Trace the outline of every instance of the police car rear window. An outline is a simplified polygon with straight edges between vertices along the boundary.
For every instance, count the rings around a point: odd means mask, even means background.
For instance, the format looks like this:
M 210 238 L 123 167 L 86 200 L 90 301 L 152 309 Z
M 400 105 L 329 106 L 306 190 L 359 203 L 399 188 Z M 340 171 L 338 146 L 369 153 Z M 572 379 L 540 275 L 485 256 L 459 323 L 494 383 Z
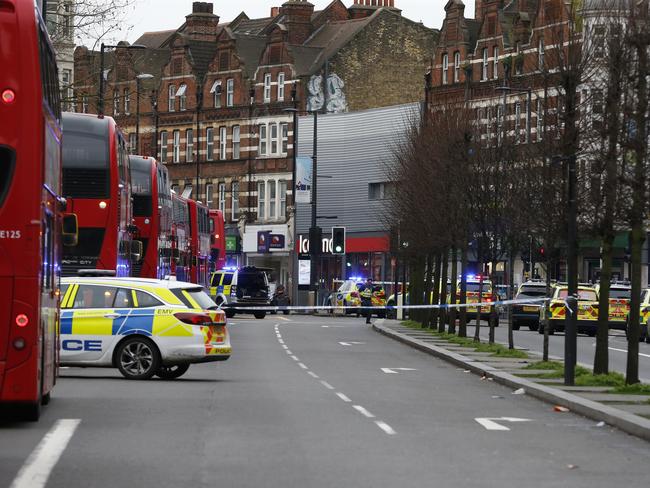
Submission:
M 526 297 L 542 297 L 546 295 L 546 287 L 522 287 L 517 297 L 525 296 Z
M 610 298 L 621 299 L 630 299 L 631 297 L 631 290 L 629 289 L 611 289 L 610 292 Z
M 201 309 L 208 309 L 217 308 L 217 306 L 213 300 L 204 292 L 202 288 L 192 288 L 188 289 L 171 289 L 172 293 L 188 308 L 195 308 L 195 305 L 188 299 L 187 295 L 198 304 Z

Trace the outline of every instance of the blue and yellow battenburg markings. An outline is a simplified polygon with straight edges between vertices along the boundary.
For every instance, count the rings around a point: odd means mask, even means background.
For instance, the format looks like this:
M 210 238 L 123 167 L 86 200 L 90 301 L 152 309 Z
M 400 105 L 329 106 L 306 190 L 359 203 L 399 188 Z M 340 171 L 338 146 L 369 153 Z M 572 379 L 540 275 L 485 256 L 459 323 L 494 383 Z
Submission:
M 108 309 L 98 313 L 94 310 L 62 310 L 60 330 L 60 334 L 79 335 L 88 335 L 105 336 L 139 334 L 150 337 L 155 336 L 188 337 L 193 335 L 192 326 L 184 324 L 174 317 L 171 309 Z M 115 318 L 105 318 L 109 314 L 115 314 L 120 316 Z

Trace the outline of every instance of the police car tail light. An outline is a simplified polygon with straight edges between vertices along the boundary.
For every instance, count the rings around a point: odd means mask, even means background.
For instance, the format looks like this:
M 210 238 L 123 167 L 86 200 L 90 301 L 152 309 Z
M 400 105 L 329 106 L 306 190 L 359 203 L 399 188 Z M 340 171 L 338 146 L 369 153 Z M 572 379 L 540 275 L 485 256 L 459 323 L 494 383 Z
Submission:
M 29 320 L 27 316 L 24 314 L 18 314 L 15 318 L 15 322 L 18 327 L 25 327 L 29 324 Z
M 359 293 L 355 291 L 350 293 L 350 296 L 354 298 L 359 298 Z
M 182 322 L 193 325 L 208 325 L 214 323 L 209 315 L 200 313 L 194 313 L 180 312 L 173 315 Z

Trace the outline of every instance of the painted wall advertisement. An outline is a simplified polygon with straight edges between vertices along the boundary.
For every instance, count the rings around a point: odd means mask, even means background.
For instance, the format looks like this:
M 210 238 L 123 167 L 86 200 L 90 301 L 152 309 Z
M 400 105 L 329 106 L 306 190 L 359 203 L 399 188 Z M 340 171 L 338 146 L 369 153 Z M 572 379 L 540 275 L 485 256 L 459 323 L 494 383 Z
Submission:
M 312 157 L 298 157 L 296 161 L 296 173 L 295 196 L 296 203 L 311 203 L 312 169 Z

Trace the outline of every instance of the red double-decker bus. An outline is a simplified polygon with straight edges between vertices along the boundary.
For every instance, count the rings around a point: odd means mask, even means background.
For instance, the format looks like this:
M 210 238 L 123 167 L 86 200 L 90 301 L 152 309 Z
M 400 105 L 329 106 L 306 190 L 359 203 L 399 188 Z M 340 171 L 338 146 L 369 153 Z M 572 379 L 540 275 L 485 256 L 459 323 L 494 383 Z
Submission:
M 116 276 L 130 276 L 131 259 L 137 260 L 137 252 L 132 252 L 132 213 L 129 159 L 124 138 L 112 117 L 72 113 L 63 113 L 63 194 L 68 203 L 67 211 L 78 215 L 79 237 L 77 245 L 63 249 L 62 274 L 66 276 L 76 275 L 81 269 L 115 270 Z
M 172 192 L 172 258 L 171 265 L 172 273 L 178 281 L 190 281 L 191 263 L 191 245 L 190 222 L 189 209 L 187 199 Z
M 211 249 L 210 218 L 208 206 L 188 198 L 187 203 L 189 209 L 190 225 L 190 248 L 191 252 L 190 275 L 190 281 L 203 286 L 207 289 L 209 286 L 209 261 Z
M 132 265 L 131 276 L 146 278 L 156 278 L 161 279 L 171 274 L 171 264 L 172 250 L 171 245 L 172 207 L 171 192 L 167 168 L 150 157 L 130 156 L 129 160 L 133 200 L 133 213 L 136 229 L 136 239 L 142 242 L 143 251 L 141 260 Z
M 225 266 L 226 261 L 225 236 L 225 223 L 223 214 L 220 210 L 212 209 L 209 211 L 210 217 L 211 249 L 210 254 L 210 264 L 209 262 L 210 273 L 221 269 Z
M 55 56 L 43 21 L 33 2 L 21 0 L 1 0 L 0 6 L 0 128 L 0 404 L 10 403 L 16 405 L 21 416 L 34 420 L 39 419 L 41 404 L 48 403 L 57 373 L 58 344 L 57 327 L 59 299 L 60 245 L 62 214 L 65 202 L 61 197 L 61 116 Z

